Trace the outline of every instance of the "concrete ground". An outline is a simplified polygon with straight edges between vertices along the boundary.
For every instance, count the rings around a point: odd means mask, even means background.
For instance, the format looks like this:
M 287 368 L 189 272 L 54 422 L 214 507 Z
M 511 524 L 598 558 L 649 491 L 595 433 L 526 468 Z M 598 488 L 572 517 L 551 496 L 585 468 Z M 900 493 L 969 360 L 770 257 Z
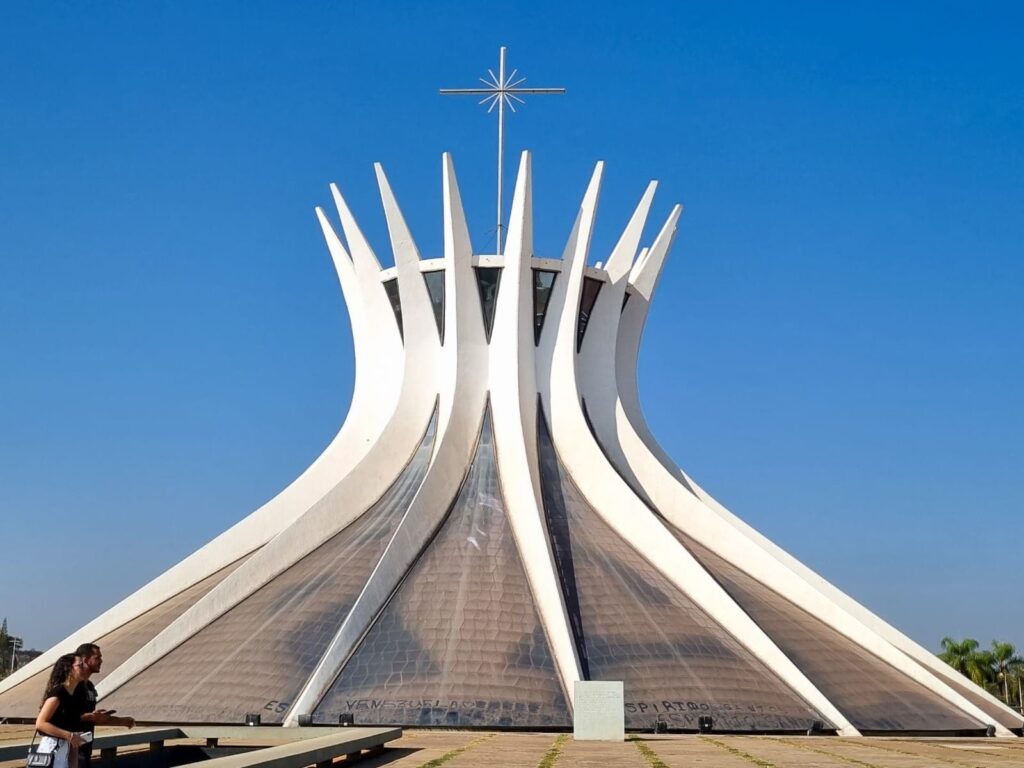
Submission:
M 499 733 L 408 729 L 400 740 L 392 742 L 382 755 L 357 761 L 360 768 L 481 768 L 582 768 L 613 766 L 627 768 L 671 768 L 697 766 L 720 768 L 852 768 L 1024 768 L 1024 739 L 959 739 L 796 737 L 664 735 L 640 735 L 622 743 L 574 742 L 570 735 L 531 733 Z M 23 726 L 0 726 L 0 743 L 31 738 L 31 729 Z M 21 768 L 23 761 L 0 763 L 0 768 Z M 335 764 L 343 768 L 344 758 Z

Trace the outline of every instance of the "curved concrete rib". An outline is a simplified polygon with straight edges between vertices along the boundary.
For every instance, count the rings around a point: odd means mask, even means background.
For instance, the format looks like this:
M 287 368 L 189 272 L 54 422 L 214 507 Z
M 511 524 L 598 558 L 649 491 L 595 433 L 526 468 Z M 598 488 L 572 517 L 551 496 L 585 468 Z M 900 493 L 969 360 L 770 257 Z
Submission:
M 514 193 L 490 347 L 490 372 L 492 412 L 496 453 L 502 493 L 513 533 L 534 600 L 571 710 L 573 683 L 580 678 L 580 669 L 557 576 L 543 521 L 543 508 L 537 452 L 536 422 L 537 418 L 533 305 L 531 164 L 529 152 L 523 151 Z
M 565 291 L 556 298 L 564 303 L 554 308 L 558 319 L 557 334 L 540 352 L 550 356 L 550 378 L 539 382 L 544 400 L 550 404 L 553 440 L 557 451 L 577 487 L 602 519 L 622 538 L 644 557 L 677 588 L 689 596 L 713 619 L 816 710 L 831 721 L 844 735 L 857 735 L 857 731 L 848 721 L 665 528 L 608 463 L 590 432 L 580 406 L 576 366 L 576 336 L 579 299 L 597 200 L 601 168 L 599 164 L 585 196 L 570 258 L 563 268 Z M 678 219 L 679 208 L 672 213 Z
M 603 403 L 617 401 L 618 394 L 614 372 L 617 336 L 629 274 L 639 245 L 658 183 L 653 180 L 648 186 L 607 262 L 606 268 L 609 280 L 599 293 L 589 319 L 587 331 L 578 357 L 580 393 L 586 406 L 591 425 L 599 437 L 615 431 L 614 412 L 602 407 Z M 625 457 L 615 453 L 618 442 L 608 443 L 602 439 L 601 445 L 609 454 L 609 459 L 617 468 Z M 661 232 L 674 231 L 681 207 L 678 212 L 673 211 Z M 635 490 L 640 487 L 634 476 L 625 476 Z M 646 248 L 637 260 L 646 258 Z M 636 296 L 630 296 L 630 301 L 637 300 Z
M 422 284 L 417 265 L 404 257 L 398 263 L 399 288 L 408 302 L 405 307 L 410 326 L 406 337 L 410 345 L 401 379 L 401 389 L 397 407 L 378 437 L 360 448 L 364 455 L 361 461 L 340 478 L 336 476 L 332 488 L 298 516 L 270 542 L 102 681 L 99 687 L 102 696 L 111 693 L 132 677 L 170 652 L 278 575 L 296 563 L 373 506 L 400 473 L 417 448 L 435 407 L 440 353 L 431 307 L 425 289 L 420 291 L 417 283 Z M 380 304 L 377 322 L 365 329 L 372 343 L 376 331 L 398 334 L 393 312 L 388 304 Z M 384 288 L 378 279 L 365 282 L 365 292 L 384 294 Z M 328 243 L 337 249 L 341 243 L 328 237 Z M 339 271 L 347 277 L 354 273 L 343 267 Z
M 487 394 L 487 348 L 472 261 L 472 252 L 451 156 L 445 154 L 443 161 L 444 190 L 445 338 L 441 352 L 442 366 L 439 377 L 440 404 L 434 454 L 423 481 L 387 547 L 348 616 L 337 631 L 321 661 L 288 712 L 285 725 L 297 724 L 298 715 L 311 713 L 361 639 L 441 524 L 454 502 L 472 459 L 482 421 Z
M 380 264 L 370 245 L 362 233 L 337 185 L 331 183 L 331 191 L 349 249 L 357 283 L 357 301 L 364 305 L 360 314 L 367 324 L 358 337 L 353 330 L 353 342 L 356 352 L 355 378 L 358 383 L 363 373 L 360 369 L 360 362 L 370 356 L 376 355 L 381 362 L 369 372 L 373 377 L 371 384 L 355 388 L 354 393 L 367 398 L 366 402 L 353 400 L 350 410 L 354 418 L 365 418 L 370 421 L 369 428 L 379 434 L 393 413 L 401 389 L 404 358 L 402 339 L 388 298 L 380 283 Z M 368 449 L 368 444 L 359 453 L 360 459 Z
M 639 340 L 652 296 L 671 244 L 671 236 L 664 228 L 643 263 L 633 271 L 633 295 L 622 312 L 615 352 L 616 381 L 597 384 L 607 376 L 605 366 L 593 363 L 587 370 L 587 401 L 592 423 L 603 448 L 621 473 L 635 484 L 669 523 L 795 604 L 801 606 L 841 634 L 984 724 L 990 719 L 979 707 L 941 680 L 926 673 L 882 637 L 779 560 L 776 553 L 748 534 L 752 529 L 722 507 L 711 510 L 697 492 L 691 480 L 675 467 L 650 434 L 639 410 L 635 373 Z M 608 323 L 617 316 L 607 304 L 594 310 L 603 314 L 601 321 Z
M 677 230 L 681 207 L 675 206 L 649 248 L 638 249 L 657 183 L 649 184 L 602 269 L 586 265 L 604 166 L 596 164 L 561 261 L 533 257 L 531 155 L 522 153 L 504 255 L 479 257 L 480 268 L 502 267 L 490 343 L 486 336 L 474 258 L 451 157 L 443 156 L 444 258 L 423 262 L 382 167 L 374 165 L 396 268 L 384 271 L 336 185 L 331 185 L 344 239 L 320 209 L 316 210 L 352 320 L 356 368 L 351 410 L 336 438 L 311 467 L 271 502 L 0 685 L 0 693 L 47 666 L 59 652 L 83 640 L 94 640 L 239 558 L 248 558 L 100 683 L 101 694 L 110 693 L 171 652 L 366 513 L 401 475 L 436 410 L 434 445 L 422 481 L 353 605 L 338 626 L 309 679 L 285 716 L 287 726 L 313 711 L 447 519 L 470 469 L 489 401 L 498 481 L 511 532 L 566 701 L 587 660 L 580 658 L 545 520 L 537 437 L 540 397 L 561 467 L 601 521 L 802 699 L 846 735 L 858 735 L 836 702 L 831 702 L 671 533 L 678 530 L 980 723 L 995 720 L 999 736 L 1022 722 L 1016 713 L 970 683 L 729 512 L 688 477 L 656 443 L 642 415 L 636 381 L 637 356 L 648 309 Z M 557 272 L 539 340 L 534 344 L 533 268 Z M 439 334 L 423 273 L 441 269 L 444 275 L 444 334 Z M 578 338 L 584 277 L 602 281 L 580 346 Z M 388 293 L 396 275 L 402 321 L 398 321 Z
M 363 457 L 380 435 L 382 427 L 397 407 L 398 388 L 389 386 L 388 382 L 401 380 L 401 341 L 384 331 L 376 343 L 366 343 L 375 334 L 367 332 L 384 318 L 380 305 L 365 306 L 368 298 L 379 304 L 367 284 L 365 269 L 358 270 L 321 210 L 316 210 L 339 280 L 352 325 L 356 373 L 349 413 L 335 437 L 303 473 L 273 498 L 208 543 L 0 682 L 0 694 L 50 666 L 65 650 L 86 642 L 94 642 L 220 570 L 259 549 L 327 494 Z

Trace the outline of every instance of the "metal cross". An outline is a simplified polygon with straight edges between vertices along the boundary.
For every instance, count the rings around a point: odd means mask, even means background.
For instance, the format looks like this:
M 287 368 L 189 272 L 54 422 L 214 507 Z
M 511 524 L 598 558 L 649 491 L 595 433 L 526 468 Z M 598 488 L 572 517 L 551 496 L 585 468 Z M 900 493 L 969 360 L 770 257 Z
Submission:
M 446 89 L 439 89 L 441 95 L 484 95 L 479 104 L 489 104 L 488 113 L 498 107 L 497 203 L 497 254 L 501 256 L 502 248 L 503 214 L 502 197 L 505 106 L 515 112 L 514 102 L 525 104 L 521 94 L 565 94 L 566 88 L 523 88 L 519 87 L 527 79 L 523 77 L 516 79 L 517 69 L 506 76 L 506 47 L 502 46 L 499 52 L 499 65 L 497 77 L 492 70 L 488 69 L 490 80 L 479 78 L 486 88 Z

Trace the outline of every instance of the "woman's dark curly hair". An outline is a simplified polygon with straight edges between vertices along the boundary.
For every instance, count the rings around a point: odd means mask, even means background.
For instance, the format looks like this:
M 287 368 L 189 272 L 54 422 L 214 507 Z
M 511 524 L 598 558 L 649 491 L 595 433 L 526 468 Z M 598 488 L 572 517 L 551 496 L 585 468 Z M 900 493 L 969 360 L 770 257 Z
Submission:
M 56 661 L 49 677 L 40 706 L 49 698 L 56 695 L 59 688 L 63 686 L 71 676 L 74 666 L 77 657 L 73 654 L 65 654 Z

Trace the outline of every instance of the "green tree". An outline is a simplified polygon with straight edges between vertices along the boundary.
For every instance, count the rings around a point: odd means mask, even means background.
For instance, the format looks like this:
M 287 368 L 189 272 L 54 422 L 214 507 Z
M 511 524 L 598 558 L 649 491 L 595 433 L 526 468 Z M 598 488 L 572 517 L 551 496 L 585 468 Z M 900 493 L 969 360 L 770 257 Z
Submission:
M 993 662 L 990 651 L 979 651 L 979 642 L 972 638 L 957 640 L 947 636 L 941 640 L 943 651 L 937 656 L 945 662 L 980 686 L 986 689 L 993 680 Z
M 1005 702 L 1010 704 L 1010 694 L 1009 683 L 1011 677 L 1019 677 L 1024 664 L 1024 658 L 1017 655 L 1015 647 L 1012 643 L 993 640 L 990 652 L 995 681 L 1002 684 L 1002 695 Z
M 1007 687 L 1011 701 L 1009 704 L 1020 711 L 1024 716 L 1024 664 L 1014 666 L 1011 666 L 1008 675 L 1009 679 Z
M 11 667 L 10 658 L 12 650 L 10 637 L 8 631 L 6 616 L 0 624 L 0 679 L 6 677 Z

